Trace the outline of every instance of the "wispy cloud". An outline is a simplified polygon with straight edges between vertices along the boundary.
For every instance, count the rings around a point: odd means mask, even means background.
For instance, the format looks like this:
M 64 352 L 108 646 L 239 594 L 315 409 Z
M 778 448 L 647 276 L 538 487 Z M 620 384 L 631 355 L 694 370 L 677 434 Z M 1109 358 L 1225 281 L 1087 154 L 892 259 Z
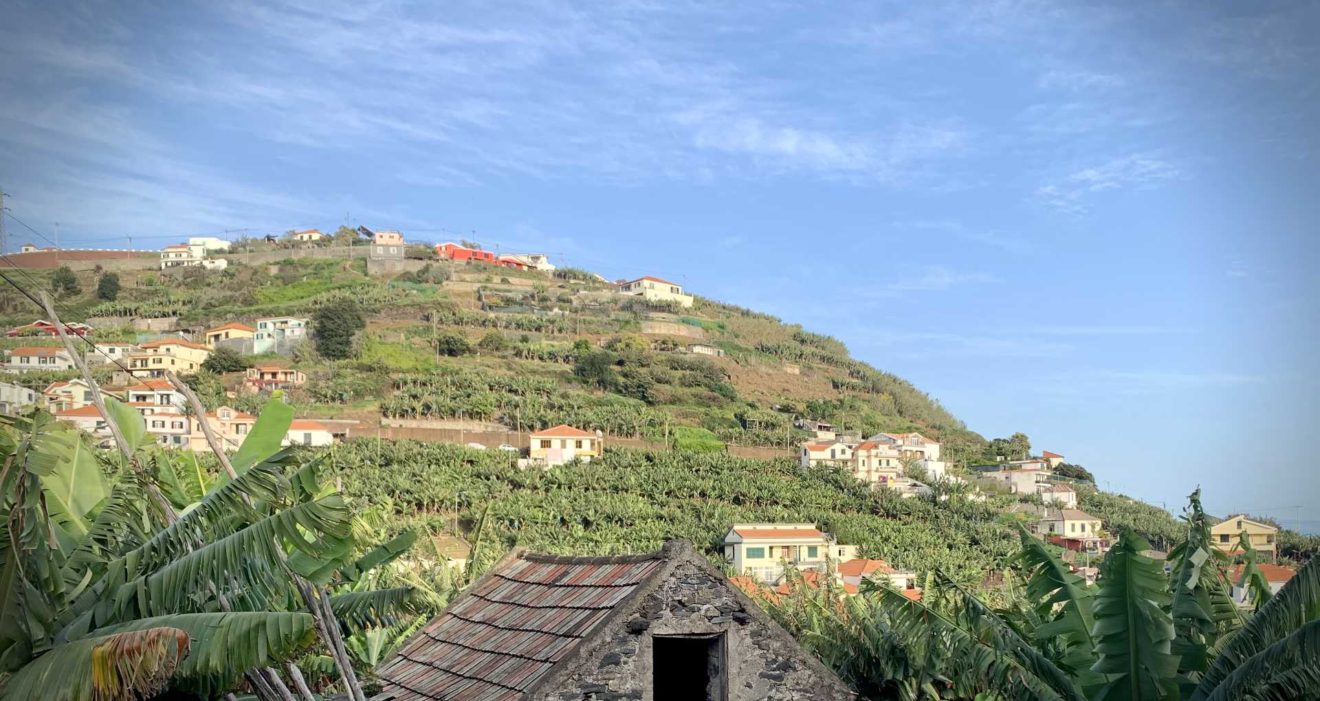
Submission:
M 916 276 L 898 279 L 884 285 L 883 289 L 892 292 L 943 291 L 956 287 L 994 282 L 996 278 L 988 273 L 978 272 L 959 272 L 943 265 L 926 266 L 922 273 Z
M 1077 170 L 1068 175 L 1061 181 L 1040 186 L 1034 194 L 1038 199 L 1061 211 L 1072 214 L 1079 214 L 1087 211 L 1086 199 L 1092 195 L 1108 191 L 1127 188 L 1147 188 L 1181 177 L 1183 173 L 1180 167 L 1156 154 L 1150 153 L 1139 153 L 1112 159 L 1098 165 Z
M 1052 69 L 1041 75 L 1037 82 L 1038 87 L 1045 89 L 1058 89 L 1073 92 L 1093 91 L 1099 89 L 1105 89 L 1121 87 L 1126 84 L 1126 80 L 1119 75 L 1081 70 L 1072 70 Z

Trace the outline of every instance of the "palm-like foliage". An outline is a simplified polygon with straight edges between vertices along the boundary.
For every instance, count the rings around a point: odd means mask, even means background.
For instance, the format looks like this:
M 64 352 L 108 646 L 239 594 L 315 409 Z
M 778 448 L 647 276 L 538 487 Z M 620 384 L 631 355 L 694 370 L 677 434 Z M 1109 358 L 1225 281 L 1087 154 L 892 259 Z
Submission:
M 845 600 L 832 585 L 816 589 L 801 587 L 770 607 L 772 614 L 868 699 L 966 699 L 1025 698 L 1106 699 L 1320 699 L 1320 565 L 1312 561 L 1244 625 L 1230 599 L 1224 569 L 1228 559 L 1211 548 L 1208 527 L 1197 492 L 1189 500 L 1186 541 L 1171 553 L 1167 576 L 1162 565 L 1145 554 L 1151 546 L 1137 534 L 1125 533 L 1105 557 L 1098 586 L 1089 586 L 1040 541 L 1025 533 L 1019 561 L 1027 578 L 1025 601 L 1014 609 L 995 611 L 939 572 L 920 603 L 881 587 L 863 587 L 862 595 Z
M 124 472 L 107 482 L 95 455 L 84 446 L 77 432 L 59 425 L 45 412 L 6 421 L 0 432 L 0 520 L 5 524 L 0 553 L 0 673 L 12 674 L 0 682 L 0 699 L 141 699 L 169 686 L 211 695 L 229 689 L 243 673 L 293 659 L 316 639 L 316 614 L 302 610 L 289 568 L 323 585 L 337 579 L 354 580 L 407 549 L 406 537 L 387 544 L 385 554 L 356 555 L 352 534 L 353 513 L 341 497 L 320 487 L 313 468 L 298 464 L 278 448 L 289 421 L 287 407 L 271 405 L 234 459 L 244 470 L 233 480 L 213 478 L 193 459 L 175 457 L 146 448 L 141 416 L 110 401 L 107 408 L 148 472 L 154 471 L 181 515 L 168 524 L 142 500 L 145 474 Z M 345 612 L 348 626 L 390 620 L 395 607 L 406 607 L 411 592 L 397 587 L 379 593 L 365 588 L 355 600 L 331 601 L 328 609 Z

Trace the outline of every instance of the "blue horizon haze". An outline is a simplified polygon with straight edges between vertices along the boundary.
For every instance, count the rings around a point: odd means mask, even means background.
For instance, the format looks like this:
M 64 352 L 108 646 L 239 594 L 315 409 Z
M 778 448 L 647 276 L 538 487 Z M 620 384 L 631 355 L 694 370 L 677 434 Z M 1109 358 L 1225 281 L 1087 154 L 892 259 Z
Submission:
M 380 0 L 346 3 L 42 3 L 10 2 L 0 35 L 0 185 L 15 216 L 68 247 L 160 247 L 189 236 L 364 224 L 435 242 L 466 237 L 508 250 L 535 250 L 613 279 L 649 274 L 679 281 L 696 294 L 768 313 L 846 342 L 855 357 L 912 381 L 987 438 L 1025 431 L 1034 445 L 1092 469 L 1100 485 L 1177 511 L 1198 484 L 1212 514 L 1251 512 L 1320 533 L 1320 483 L 1308 437 L 1319 425 L 1320 178 L 1320 5 L 1313 3 L 1218 4 L 997 2 L 721 4 L 638 0 L 588 7 L 556 0 L 434 5 Z M 10 225 L 11 250 L 28 233 Z

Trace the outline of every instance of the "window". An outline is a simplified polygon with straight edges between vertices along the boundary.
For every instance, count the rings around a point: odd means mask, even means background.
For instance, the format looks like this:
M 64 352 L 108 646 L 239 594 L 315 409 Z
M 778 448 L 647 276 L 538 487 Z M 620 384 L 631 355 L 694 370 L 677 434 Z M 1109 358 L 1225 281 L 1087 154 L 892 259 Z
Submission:
M 575 449 L 582 449 L 583 447 L 583 441 L 581 440 L 575 440 Z
M 552 441 L 547 439 L 543 439 L 539 441 L 539 447 L 543 449 L 550 449 L 552 445 Z
M 235 428 L 235 432 L 240 435 L 244 435 L 248 433 L 249 426 L 245 424 L 238 424 Z
M 175 421 L 171 423 L 171 428 L 177 429 L 181 429 L 184 427 L 182 421 Z
M 1237 522 L 1236 527 L 1239 531 L 1243 529 L 1243 522 L 1240 518 Z
M 164 421 L 156 420 L 152 421 L 152 428 L 164 428 Z
M 1230 536 L 1227 534 L 1219 534 L 1219 542 L 1222 544 L 1228 544 L 1230 541 Z
M 745 557 L 748 559 L 765 559 L 765 547 L 748 547 L 745 551 Z
M 1069 531 L 1072 532 L 1076 532 L 1076 528 L 1077 524 L 1075 523 L 1070 523 L 1069 526 Z
M 312 441 L 312 434 L 309 432 L 303 432 L 303 445 L 311 445 Z
M 807 546 L 807 554 L 808 558 L 813 559 L 818 558 L 818 546 Z
M 652 681 L 655 699 L 672 699 L 684 701 L 724 701 L 726 697 L 725 652 L 724 635 L 710 636 L 653 636 L 653 662 Z

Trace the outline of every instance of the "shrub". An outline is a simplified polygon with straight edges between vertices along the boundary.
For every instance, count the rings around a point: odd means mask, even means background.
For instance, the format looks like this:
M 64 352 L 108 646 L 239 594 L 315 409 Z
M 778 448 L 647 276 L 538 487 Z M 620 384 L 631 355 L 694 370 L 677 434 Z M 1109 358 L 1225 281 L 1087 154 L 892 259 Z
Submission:
M 318 308 L 313 317 L 315 346 L 318 353 L 324 357 L 332 359 L 343 359 L 352 356 L 352 343 L 354 335 L 366 326 L 361 309 L 354 299 L 339 299 L 327 303 Z
M 81 288 L 76 276 L 70 268 L 66 266 L 61 266 L 54 271 L 51 280 L 51 286 L 58 296 L 75 296 L 81 293 Z
M 219 374 L 242 371 L 252 366 L 249 359 L 234 349 L 222 346 L 214 349 L 202 365 L 202 369 L 208 372 Z
M 120 283 L 119 276 L 115 273 L 106 273 L 100 277 L 96 291 L 96 295 L 97 299 L 105 301 L 113 301 L 117 299 L 120 289 Z

